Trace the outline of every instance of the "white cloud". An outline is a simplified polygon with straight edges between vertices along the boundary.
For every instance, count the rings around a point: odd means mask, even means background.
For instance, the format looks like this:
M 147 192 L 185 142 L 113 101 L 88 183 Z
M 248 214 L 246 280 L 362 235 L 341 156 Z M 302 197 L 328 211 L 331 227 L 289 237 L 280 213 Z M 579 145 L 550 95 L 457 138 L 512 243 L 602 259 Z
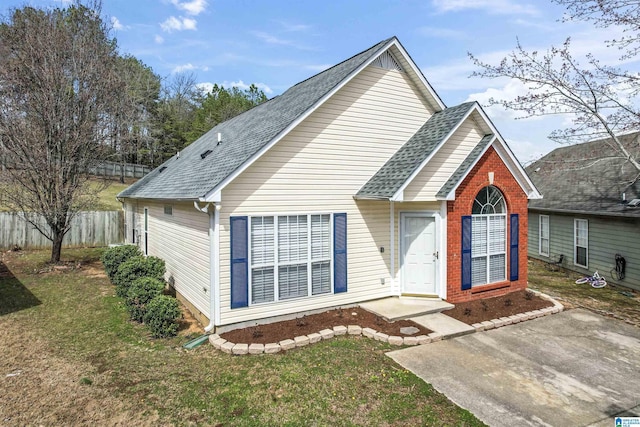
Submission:
M 284 45 L 289 46 L 293 45 L 293 42 L 289 40 L 283 39 L 268 33 L 259 31 L 252 31 L 252 34 L 265 42 L 269 44 Z
M 163 37 L 159 35 L 155 35 L 154 38 L 154 40 L 156 44 L 160 44 L 164 43 L 164 39 Z
M 417 32 L 421 35 L 431 37 L 450 39 L 461 39 L 468 38 L 464 32 L 445 28 L 440 28 L 425 26 L 418 28 Z
M 123 26 L 122 24 L 117 17 L 113 16 L 112 18 L 111 16 L 111 22 L 113 29 L 118 30 L 124 30 L 125 28 L 124 24 Z
M 218 83 L 218 86 L 222 86 L 226 88 L 236 87 L 241 90 L 245 90 L 249 89 L 250 85 L 243 82 L 243 80 L 240 80 L 236 82 L 223 81 L 222 83 Z M 198 83 L 197 86 L 206 93 L 210 92 L 214 85 L 214 83 L 208 82 Z M 266 94 L 268 95 L 273 93 L 273 90 L 267 85 L 263 83 L 253 83 Z
M 454 12 L 471 9 L 482 10 L 490 14 L 502 14 L 500 15 L 511 14 L 538 15 L 539 11 L 533 5 L 520 3 L 515 0 L 432 0 L 432 4 L 438 12 L 444 13 L 449 12 Z
M 195 0 L 187 1 L 171 0 L 171 2 L 177 9 L 185 11 L 189 15 L 197 16 L 205 10 L 207 6 L 207 0 Z
M 320 72 L 325 70 L 333 66 L 335 64 L 311 64 L 309 65 L 305 65 L 301 67 L 312 71 Z
M 209 66 L 198 66 L 194 65 L 191 63 L 186 63 L 188 64 L 179 65 L 174 67 L 172 71 L 172 73 L 179 73 L 189 71 L 195 71 L 199 70 L 201 71 L 205 71 L 205 72 L 209 70 Z
M 312 28 L 310 25 L 304 24 L 295 24 L 287 22 L 279 21 L 278 22 L 282 27 L 284 32 L 299 32 L 306 31 Z
M 177 17 L 172 16 L 160 24 L 161 28 L 166 32 L 170 33 L 174 31 L 192 30 L 196 30 L 197 25 L 197 21 L 195 19 L 183 17 Z
M 482 92 L 470 94 L 465 102 L 470 101 L 475 101 L 479 102 L 491 117 L 502 120 L 521 118 L 524 114 L 516 111 L 506 109 L 498 105 L 487 106 L 491 99 L 498 101 L 501 100 L 512 100 L 519 96 L 527 94 L 530 92 L 529 88 L 519 80 L 515 79 L 510 79 L 502 87 L 491 87 Z M 539 120 L 541 117 L 533 117 L 528 120 Z

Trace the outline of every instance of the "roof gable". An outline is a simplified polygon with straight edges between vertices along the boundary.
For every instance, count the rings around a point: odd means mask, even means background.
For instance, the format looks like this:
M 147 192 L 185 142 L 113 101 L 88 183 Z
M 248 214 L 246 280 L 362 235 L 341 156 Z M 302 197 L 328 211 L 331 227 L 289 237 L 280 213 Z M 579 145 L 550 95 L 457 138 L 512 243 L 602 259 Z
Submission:
M 473 114 L 476 115 L 479 127 L 488 132 L 471 151 L 436 194 L 436 199 L 449 200 L 455 199 L 455 191 L 473 167 L 490 146 L 495 146 L 496 151 L 530 200 L 541 197 L 525 171 L 477 102 L 468 102 L 435 113 L 416 133 L 356 194 L 356 198 L 369 199 L 387 199 L 397 201 L 402 200 L 404 190 L 460 126 L 466 120 Z
M 448 108 L 434 114 L 427 121 L 376 173 L 356 194 L 356 198 L 367 199 L 392 199 L 421 169 L 428 160 L 464 120 L 470 113 L 475 103 L 470 102 Z
M 426 83 L 418 85 L 423 94 L 436 110 L 445 107 L 408 55 L 404 58 L 405 51 L 395 37 L 380 42 L 368 49 L 320 73 L 293 86 L 282 94 L 240 115 L 218 125 L 142 179 L 119 194 L 118 197 L 183 200 L 204 200 L 211 201 L 216 193 L 264 153 L 362 69 L 375 60 L 383 52 L 391 48 L 400 66 L 409 72 L 414 79 Z M 208 150 L 212 150 L 206 157 L 200 155 Z M 221 143 L 218 143 L 218 134 L 221 134 Z
M 526 169 L 535 184 L 544 195 L 544 199 L 530 202 L 530 208 L 544 210 L 563 212 L 580 212 L 596 214 L 640 217 L 640 208 L 629 207 L 623 201 L 623 196 L 628 201 L 640 198 L 640 183 L 635 181 L 638 176 L 638 171 L 615 151 L 609 138 L 558 148 L 530 165 Z M 640 153 L 639 133 L 620 136 L 629 152 Z

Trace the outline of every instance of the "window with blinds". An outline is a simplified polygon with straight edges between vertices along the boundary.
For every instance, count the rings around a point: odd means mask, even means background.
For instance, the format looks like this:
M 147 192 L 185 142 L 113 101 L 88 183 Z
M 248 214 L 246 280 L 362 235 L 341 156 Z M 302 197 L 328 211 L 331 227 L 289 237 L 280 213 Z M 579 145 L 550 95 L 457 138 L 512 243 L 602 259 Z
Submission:
M 471 241 L 471 285 L 475 286 L 498 282 L 506 280 L 506 206 L 502 193 L 495 187 L 489 186 L 481 189 L 474 201 L 472 212 Z
M 549 216 L 545 215 L 539 215 L 539 254 L 545 256 L 550 256 L 549 241 L 550 236 L 549 231 Z
M 588 221 L 584 219 L 575 219 L 574 222 L 574 261 L 575 265 L 586 268 L 588 268 Z
M 311 215 L 298 215 L 251 217 L 250 222 L 250 254 L 251 276 L 250 297 L 252 304 L 284 300 L 322 294 L 331 292 L 331 214 L 313 214 Z

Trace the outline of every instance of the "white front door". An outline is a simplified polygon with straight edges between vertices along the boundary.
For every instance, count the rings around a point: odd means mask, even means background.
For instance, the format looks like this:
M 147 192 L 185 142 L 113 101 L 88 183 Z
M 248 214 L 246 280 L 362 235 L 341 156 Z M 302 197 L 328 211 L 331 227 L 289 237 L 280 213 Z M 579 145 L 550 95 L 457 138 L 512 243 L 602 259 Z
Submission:
M 436 281 L 436 266 L 438 255 L 436 245 L 436 217 L 418 213 L 401 213 L 401 255 L 402 277 L 402 293 L 409 294 L 437 294 Z

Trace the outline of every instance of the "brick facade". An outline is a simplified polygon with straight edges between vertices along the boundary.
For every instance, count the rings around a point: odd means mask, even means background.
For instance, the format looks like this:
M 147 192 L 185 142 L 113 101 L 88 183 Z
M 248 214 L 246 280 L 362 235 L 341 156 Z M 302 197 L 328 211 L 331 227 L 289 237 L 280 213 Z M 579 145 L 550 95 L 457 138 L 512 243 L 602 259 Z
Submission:
M 527 214 L 528 198 L 493 147 L 490 147 L 460 185 L 456 192 L 455 200 L 447 202 L 447 234 L 448 238 L 447 257 L 447 301 L 454 303 L 501 295 L 526 288 L 527 284 L 527 235 L 528 231 Z M 489 185 L 489 172 L 494 172 L 493 186 L 497 187 L 503 194 L 507 205 L 507 248 L 509 241 L 510 229 L 509 214 L 519 214 L 519 277 L 517 281 L 507 281 L 480 286 L 476 286 L 468 290 L 461 290 L 461 255 L 462 251 L 461 222 L 462 216 L 471 215 L 473 202 L 478 192 L 483 188 Z M 507 249 L 507 280 L 509 276 L 510 257 Z

